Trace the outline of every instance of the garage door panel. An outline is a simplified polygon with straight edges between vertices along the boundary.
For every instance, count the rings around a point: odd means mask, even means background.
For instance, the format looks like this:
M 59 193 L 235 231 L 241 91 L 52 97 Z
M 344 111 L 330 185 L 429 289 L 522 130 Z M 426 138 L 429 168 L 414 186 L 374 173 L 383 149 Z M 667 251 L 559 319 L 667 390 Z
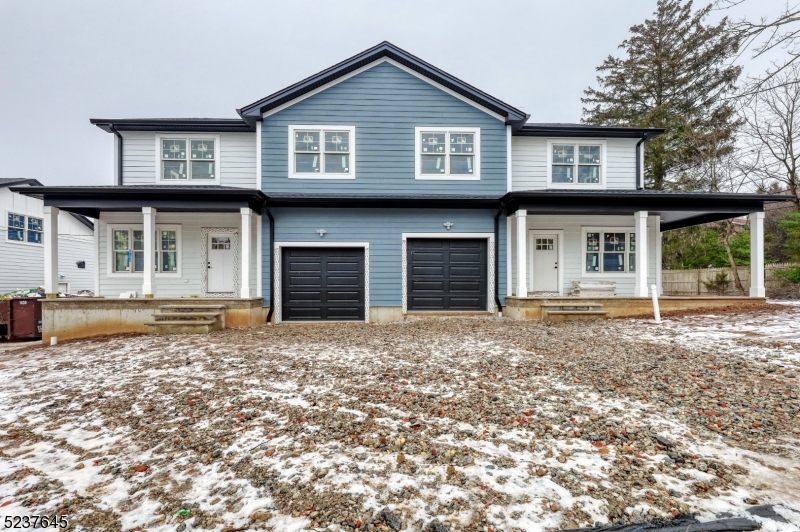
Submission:
M 408 239 L 407 244 L 407 256 L 408 292 L 407 305 L 410 310 L 487 310 L 487 241 L 483 239 L 453 239 Z M 435 253 L 431 250 L 442 250 Z
M 282 253 L 282 319 L 288 321 L 352 320 L 365 320 L 365 281 L 364 250 L 356 248 L 283 248 Z

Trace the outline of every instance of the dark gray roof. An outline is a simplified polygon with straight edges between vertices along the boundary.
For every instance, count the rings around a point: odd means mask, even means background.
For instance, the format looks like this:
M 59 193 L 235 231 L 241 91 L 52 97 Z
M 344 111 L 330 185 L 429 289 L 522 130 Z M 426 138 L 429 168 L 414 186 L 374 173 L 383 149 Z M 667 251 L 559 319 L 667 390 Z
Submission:
M 506 122 L 516 127 L 521 126 L 529 116 L 524 112 L 484 92 L 441 70 L 387 41 L 377 45 L 316 74 L 244 107 L 236 111 L 250 124 L 261 118 L 262 113 L 286 103 L 379 59 L 387 57 L 411 69 L 425 77 L 447 88 L 493 112 L 506 118 Z
M 666 129 L 656 128 L 645 128 L 610 126 L 603 126 L 573 123 L 527 123 L 513 133 L 516 136 L 550 136 L 573 137 L 585 137 L 598 138 L 602 137 L 615 138 L 652 138 L 663 133 Z
M 42 186 L 42 183 L 35 179 L 17 178 L 0 178 L 0 188 L 1 188 L 19 185 L 27 185 Z
M 115 131 L 163 131 L 186 132 L 254 132 L 255 128 L 240 118 L 230 119 L 208 118 L 150 118 L 146 119 L 90 119 L 90 123 L 109 133 Z

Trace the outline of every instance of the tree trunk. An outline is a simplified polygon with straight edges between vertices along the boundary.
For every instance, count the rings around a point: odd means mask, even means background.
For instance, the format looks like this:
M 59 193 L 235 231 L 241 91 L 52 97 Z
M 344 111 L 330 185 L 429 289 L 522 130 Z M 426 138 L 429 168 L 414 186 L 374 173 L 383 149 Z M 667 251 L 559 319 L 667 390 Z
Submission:
M 736 288 L 740 293 L 744 293 L 744 289 L 740 278 L 737 266 L 735 262 L 729 242 L 732 232 L 732 222 L 729 220 L 723 222 L 725 229 L 722 236 L 722 242 L 726 252 L 733 274 Z

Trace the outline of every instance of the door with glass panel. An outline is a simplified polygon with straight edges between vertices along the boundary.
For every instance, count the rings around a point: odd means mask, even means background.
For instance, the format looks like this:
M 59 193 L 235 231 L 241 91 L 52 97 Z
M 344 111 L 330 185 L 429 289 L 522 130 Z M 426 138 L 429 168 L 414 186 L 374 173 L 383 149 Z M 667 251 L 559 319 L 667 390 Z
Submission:
M 233 241 L 232 234 L 227 233 L 216 234 L 212 233 L 208 235 L 208 281 L 207 292 L 212 293 L 230 293 L 234 292 L 234 272 Z
M 532 233 L 531 236 L 532 245 L 530 247 L 532 255 L 531 263 L 532 265 L 532 279 L 531 286 L 533 292 L 559 292 L 558 279 L 558 238 L 557 234 L 537 234 Z

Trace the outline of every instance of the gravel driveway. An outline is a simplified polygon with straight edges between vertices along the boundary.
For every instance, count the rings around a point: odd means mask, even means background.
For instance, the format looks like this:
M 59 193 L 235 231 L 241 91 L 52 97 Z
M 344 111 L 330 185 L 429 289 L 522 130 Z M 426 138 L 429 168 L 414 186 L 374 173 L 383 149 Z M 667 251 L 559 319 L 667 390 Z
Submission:
M 800 306 L 786 306 L 762 312 L 671 319 L 660 327 L 639 319 L 556 325 L 489 318 L 427 319 L 387 325 L 286 325 L 222 331 L 205 336 L 130 336 L 0 352 L 0 515 L 68 514 L 71 528 L 83 530 L 324 530 L 551 530 L 666 518 L 689 512 L 705 519 L 727 514 L 742 515 L 748 506 L 773 502 L 786 523 L 765 522 L 765 530 L 800 530 L 800 334 L 785 334 L 800 322 Z M 755 324 L 746 335 L 741 323 Z

